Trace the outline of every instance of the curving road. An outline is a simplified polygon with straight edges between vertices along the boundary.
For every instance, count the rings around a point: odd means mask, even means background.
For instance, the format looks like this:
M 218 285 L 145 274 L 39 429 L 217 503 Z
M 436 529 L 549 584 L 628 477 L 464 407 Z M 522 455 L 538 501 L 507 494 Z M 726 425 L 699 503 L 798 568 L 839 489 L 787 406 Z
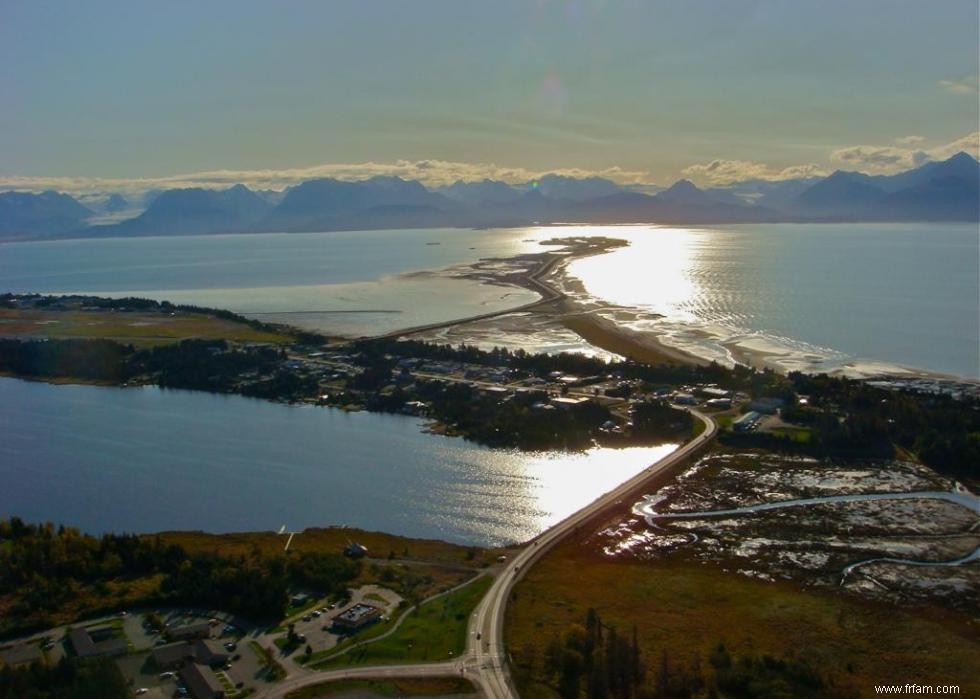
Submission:
M 471 617 L 466 653 L 455 661 L 432 664 L 418 664 L 356 667 L 291 676 L 260 695 L 276 699 L 282 699 L 290 691 L 318 683 L 346 679 L 375 679 L 409 677 L 441 677 L 454 675 L 466 677 L 480 688 L 489 699 L 515 699 L 519 696 L 512 682 L 508 668 L 503 631 L 506 607 L 513 587 L 539 558 L 583 524 L 606 508 L 615 504 L 647 481 L 676 466 L 701 449 L 715 436 L 718 427 L 710 417 L 690 408 L 689 413 L 706 426 L 702 433 L 686 444 L 544 532 L 516 554 L 501 571 Z

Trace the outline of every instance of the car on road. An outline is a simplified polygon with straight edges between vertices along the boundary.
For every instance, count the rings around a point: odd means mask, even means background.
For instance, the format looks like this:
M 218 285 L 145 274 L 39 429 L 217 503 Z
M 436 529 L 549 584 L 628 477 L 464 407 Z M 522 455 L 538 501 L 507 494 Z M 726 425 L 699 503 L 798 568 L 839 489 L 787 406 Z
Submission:
M 148 688 L 140 688 L 135 691 L 136 696 L 137 695 L 141 695 L 146 693 L 149 691 Z

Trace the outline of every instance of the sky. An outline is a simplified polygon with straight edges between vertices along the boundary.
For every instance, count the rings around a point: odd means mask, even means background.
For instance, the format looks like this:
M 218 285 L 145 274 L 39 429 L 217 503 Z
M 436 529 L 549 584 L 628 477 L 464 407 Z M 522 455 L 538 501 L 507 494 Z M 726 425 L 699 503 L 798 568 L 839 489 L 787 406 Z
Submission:
M 845 169 L 887 174 L 978 146 L 978 3 L 974 0 L 788 0 L 672 1 L 544 0 L 462 2 L 458 0 L 259 2 L 253 0 L 140 2 L 5 0 L 0 1 L 0 188 L 117 188 L 242 182 L 276 189 L 312 176 L 353 178 L 395 173 L 434 185 L 486 176 L 522 182 L 546 171 L 606 176 L 622 183 L 669 183 L 683 176 L 702 184 L 721 184 L 751 177 L 774 179 Z

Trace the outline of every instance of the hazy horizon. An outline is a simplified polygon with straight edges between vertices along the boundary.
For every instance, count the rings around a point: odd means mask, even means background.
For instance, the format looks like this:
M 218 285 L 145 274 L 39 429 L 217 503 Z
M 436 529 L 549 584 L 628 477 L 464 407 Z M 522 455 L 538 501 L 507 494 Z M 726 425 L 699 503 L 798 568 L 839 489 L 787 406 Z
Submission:
M 579 177 L 598 175 L 623 184 L 667 184 L 684 177 L 704 186 L 753 178 L 778 179 L 845 169 L 885 175 L 964 151 L 978 156 L 978 9 L 975 2 L 919 3 L 781 3 L 761 1 L 722 5 L 707 3 L 619 5 L 596 2 L 494 3 L 490 5 L 311 3 L 286 8 L 253 2 L 145 6 L 113 2 L 50 5 L 9 1 L 0 12 L 0 98 L 8 108 L 0 116 L 0 189 L 56 189 L 68 193 L 236 183 L 275 190 L 317 176 L 356 179 L 389 173 L 435 186 L 485 177 L 519 183 L 549 172 Z

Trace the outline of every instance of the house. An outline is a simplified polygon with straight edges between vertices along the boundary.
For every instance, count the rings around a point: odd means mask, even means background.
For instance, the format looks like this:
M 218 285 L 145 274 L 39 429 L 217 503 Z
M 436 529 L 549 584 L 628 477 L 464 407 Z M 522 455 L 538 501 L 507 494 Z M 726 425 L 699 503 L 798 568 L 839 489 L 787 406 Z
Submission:
M 369 604 L 359 603 L 352 606 L 334 618 L 333 621 L 334 626 L 343 631 L 355 631 L 364 627 L 371 623 L 380 617 L 382 613 L 382 609 Z
M 208 638 L 210 635 L 210 625 L 205 621 L 179 626 L 175 626 L 166 630 L 171 640 L 191 640 L 201 638 Z
M 108 628 L 110 633 L 115 631 L 110 627 L 94 629 L 100 639 L 98 643 L 93 639 L 88 628 L 75 628 L 68 634 L 69 642 L 76 655 L 81 658 L 104 656 L 115 656 L 124 654 L 128 649 L 128 643 L 125 637 L 109 637 L 104 629 Z
M 560 409 L 568 410 L 579 406 L 590 401 L 590 399 L 586 397 L 557 397 L 552 399 L 551 400 L 551 404 Z
M 344 550 L 344 555 L 350 558 L 357 559 L 367 556 L 368 552 L 367 547 L 359 543 L 351 542 Z
M 0 665 L 14 667 L 24 665 L 28 665 L 34 662 L 42 660 L 42 655 L 40 647 L 37 643 L 23 643 L 7 647 L 0 650 Z
M 189 644 L 184 641 L 179 641 L 154 648 L 151 655 L 155 665 L 161 670 L 165 670 L 181 666 L 186 661 L 194 657 L 194 652 Z
M 672 399 L 675 404 L 682 405 L 697 405 L 697 399 L 693 395 L 689 393 L 678 392 L 673 395 Z
M 224 687 L 210 668 L 202 665 L 190 663 L 181 668 L 179 674 L 193 699 L 223 699 L 225 692 Z
M 210 640 L 198 640 L 194 645 L 194 655 L 198 663 L 208 665 L 222 665 L 226 663 L 230 657 L 230 653 L 220 641 Z

